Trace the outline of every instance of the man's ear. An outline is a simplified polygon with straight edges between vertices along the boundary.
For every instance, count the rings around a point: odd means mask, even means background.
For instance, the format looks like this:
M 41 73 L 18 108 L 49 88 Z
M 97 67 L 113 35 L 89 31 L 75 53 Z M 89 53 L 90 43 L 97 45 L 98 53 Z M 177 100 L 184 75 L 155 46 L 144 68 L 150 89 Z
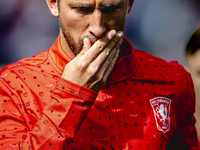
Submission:
M 57 1 L 59 0 L 46 0 L 46 2 L 50 10 L 51 14 L 55 17 L 59 17 L 59 13 Z
M 129 0 L 129 7 L 128 12 L 129 14 L 131 10 L 134 2 L 134 0 Z

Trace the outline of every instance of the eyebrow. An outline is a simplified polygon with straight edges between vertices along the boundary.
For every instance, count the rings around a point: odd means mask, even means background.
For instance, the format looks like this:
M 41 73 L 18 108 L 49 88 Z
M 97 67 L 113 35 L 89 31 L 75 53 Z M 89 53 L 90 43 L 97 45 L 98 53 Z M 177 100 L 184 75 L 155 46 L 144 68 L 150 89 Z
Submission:
M 90 4 L 86 4 L 79 2 L 71 2 L 67 5 L 69 5 L 69 7 L 90 7 L 92 5 Z
M 124 1 L 120 1 L 122 2 L 112 2 L 108 4 L 100 4 L 100 9 L 108 8 L 113 7 L 122 7 L 124 5 Z M 69 5 L 69 7 L 94 7 L 93 4 L 85 4 L 81 2 L 71 2 L 67 5 Z
M 112 2 L 108 4 L 100 4 L 100 8 L 104 8 L 115 7 L 120 7 L 124 6 L 124 1 L 120 1 L 122 2 Z

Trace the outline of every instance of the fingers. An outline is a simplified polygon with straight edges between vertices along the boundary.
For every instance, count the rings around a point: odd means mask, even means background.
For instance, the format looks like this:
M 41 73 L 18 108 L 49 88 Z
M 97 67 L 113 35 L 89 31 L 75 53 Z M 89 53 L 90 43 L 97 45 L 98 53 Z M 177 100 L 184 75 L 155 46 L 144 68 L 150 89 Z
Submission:
M 120 49 L 118 49 L 116 53 L 115 54 L 115 55 L 111 61 L 110 65 L 108 65 L 107 69 L 104 74 L 103 79 L 104 82 L 106 82 L 108 77 L 109 76 L 111 72 L 114 67 L 114 65 L 117 60 L 119 55 Z
M 84 38 L 83 43 L 83 48 L 77 57 L 80 57 L 88 51 L 91 47 L 91 43 L 89 39 L 88 38 Z
M 101 79 L 102 79 L 103 82 L 106 82 L 107 79 L 114 66 L 115 63 L 119 55 L 120 47 L 121 43 L 122 45 L 123 39 L 121 39 L 117 44 L 116 46 L 109 54 L 106 58 L 106 60 L 105 57 L 105 56 L 107 52 L 102 52 L 98 58 L 97 59 L 99 62 L 96 63 L 98 64 L 103 60 L 101 59 L 105 59 L 104 61 L 100 68 L 96 74 L 97 77 Z
M 82 50 L 84 53 L 88 51 L 91 47 L 91 43 L 89 39 L 88 38 L 84 38 L 84 43 L 83 50 Z
M 108 56 L 109 52 L 113 49 L 120 39 L 122 38 L 123 34 L 124 33 L 120 32 L 117 34 L 115 30 L 111 30 L 111 31 L 107 33 L 104 37 L 95 42 L 92 47 L 91 47 L 89 51 L 86 52 L 83 59 L 89 64 L 94 60 L 96 59 L 99 54 L 103 52 L 108 55 L 105 55 L 104 59 Z
M 122 43 L 123 39 L 121 38 L 123 35 L 122 31 L 121 33 L 120 31 L 111 42 L 110 40 L 110 43 L 106 45 L 106 46 L 94 61 L 90 63 L 90 67 L 94 69 L 97 68 L 101 68 L 99 67 L 104 66 L 101 70 L 100 72 L 101 72 L 105 71 L 110 64 L 110 63 L 112 60 L 115 54 L 120 47 Z
M 119 41 L 123 39 L 121 39 L 123 35 L 122 31 L 121 33 L 120 31 L 111 42 L 104 48 L 103 52 L 108 56 L 109 54 L 112 50 L 113 49 L 117 47 L 115 46 L 119 46 L 116 48 L 118 49 L 122 43 L 122 40 L 121 42 Z
M 68 63 L 69 67 L 65 67 L 69 74 L 66 75 L 66 79 L 75 83 L 92 89 L 97 92 L 100 90 L 105 83 L 109 75 L 112 70 L 117 59 L 119 55 L 119 50 L 123 40 L 122 38 L 123 34 L 121 31 L 117 32 L 114 30 L 110 30 L 105 36 L 98 40 L 92 45 L 90 40 L 86 37 L 83 42 L 84 43 L 82 51 L 71 61 Z M 73 76 L 72 74 L 73 71 Z
M 116 50 L 118 51 L 112 51 L 110 55 L 111 55 L 105 62 L 101 68 L 94 77 L 89 80 L 92 81 L 87 83 L 89 84 L 85 85 L 85 86 L 97 92 L 99 91 L 106 82 L 113 68 L 115 63 L 117 60 L 119 55 L 120 49 Z M 114 56 L 112 59 L 112 55 L 114 55 Z
M 102 72 L 105 71 L 110 64 L 112 60 L 115 55 L 115 54 L 120 47 L 121 43 L 122 45 L 123 39 L 121 39 L 117 44 L 116 43 L 114 48 L 111 48 L 111 46 L 106 47 L 102 53 L 100 54 L 99 55 L 94 62 L 91 63 L 91 66 L 93 66 L 93 65 L 97 67 L 98 65 L 98 67 L 102 66 L 101 69 Z M 115 42 L 111 43 L 114 44 L 114 43 Z M 93 68 L 95 68 L 94 66 Z
M 109 53 L 107 56 L 106 52 L 107 53 L 106 51 L 101 53 L 96 59 L 93 63 L 90 64 L 88 68 L 90 70 L 86 70 L 89 71 L 87 72 L 94 71 L 92 72 L 96 74 L 90 80 L 86 86 L 96 91 L 100 90 L 100 88 L 104 85 L 107 80 L 108 77 L 114 66 L 114 65 L 118 58 L 120 49 L 120 45 L 122 44 L 123 40 L 124 39 L 120 39 L 120 40 L 116 45 Z M 103 64 L 102 62 L 103 60 Z

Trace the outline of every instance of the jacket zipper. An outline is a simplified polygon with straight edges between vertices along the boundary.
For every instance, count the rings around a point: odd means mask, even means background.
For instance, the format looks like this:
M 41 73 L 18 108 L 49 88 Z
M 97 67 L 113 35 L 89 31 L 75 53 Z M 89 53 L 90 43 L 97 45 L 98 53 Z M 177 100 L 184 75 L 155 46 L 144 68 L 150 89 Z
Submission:
M 112 93 L 111 89 L 109 85 L 106 86 L 106 87 L 108 95 L 109 100 L 110 99 L 109 103 L 110 101 L 112 112 L 113 112 L 116 124 L 118 133 L 118 138 L 116 138 L 117 140 L 117 144 L 118 148 L 125 148 L 125 142 L 122 129 L 122 126 L 120 122 L 119 112 L 119 108 L 117 106 L 116 100 L 114 95 Z

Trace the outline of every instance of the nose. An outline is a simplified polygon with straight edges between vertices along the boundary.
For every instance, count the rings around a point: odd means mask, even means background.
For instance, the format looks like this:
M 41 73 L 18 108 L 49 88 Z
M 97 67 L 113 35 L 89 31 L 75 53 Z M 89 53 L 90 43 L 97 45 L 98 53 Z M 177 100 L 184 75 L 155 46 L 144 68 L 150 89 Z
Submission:
M 100 10 L 95 10 L 91 16 L 92 16 L 90 22 L 89 30 L 90 34 L 94 35 L 95 37 L 99 38 L 105 35 L 106 31 L 106 23 L 102 13 Z

